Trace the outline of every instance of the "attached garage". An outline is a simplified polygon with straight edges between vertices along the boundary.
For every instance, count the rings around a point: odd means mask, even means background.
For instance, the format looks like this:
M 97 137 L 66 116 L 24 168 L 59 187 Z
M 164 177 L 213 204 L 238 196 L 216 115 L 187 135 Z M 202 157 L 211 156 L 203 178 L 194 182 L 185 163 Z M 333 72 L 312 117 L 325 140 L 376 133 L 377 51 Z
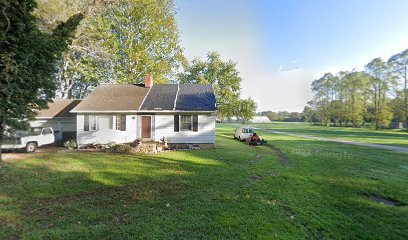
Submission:
M 70 113 L 71 110 L 80 103 L 81 100 L 71 99 L 63 99 L 61 100 L 55 100 L 48 104 L 48 109 L 43 109 L 39 111 L 37 116 L 35 120 L 30 122 L 30 127 L 53 127 L 56 137 L 56 142 L 61 143 L 71 139 L 76 139 L 76 114 Z

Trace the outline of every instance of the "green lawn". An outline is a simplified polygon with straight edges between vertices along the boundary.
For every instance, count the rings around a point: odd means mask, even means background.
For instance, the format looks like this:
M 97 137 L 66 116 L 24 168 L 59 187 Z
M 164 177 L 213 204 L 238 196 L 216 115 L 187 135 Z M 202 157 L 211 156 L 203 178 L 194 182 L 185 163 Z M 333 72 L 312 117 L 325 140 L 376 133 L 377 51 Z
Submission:
M 232 127 L 222 125 L 217 128 L 217 148 L 212 150 L 180 151 L 161 154 L 140 156 L 93 153 L 72 153 L 39 155 L 35 158 L 8 162 L 0 172 L 0 239 L 16 238 L 39 239 L 131 239 L 137 238 L 152 239 L 272 239 L 408 239 L 408 155 L 373 149 L 273 134 L 263 134 L 272 146 L 252 147 L 232 139 Z M 372 201 L 367 196 L 375 195 L 400 202 L 401 206 L 390 206 Z
M 313 125 L 306 123 L 293 123 L 275 122 L 270 123 L 260 124 L 251 124 L 253 125 L 262 128 L 291 133 L 298 134 L 336 139 L 369 143 L 381 144 L 405 147 L 408 147 L 408 132 L 399 130 L 380 130 L 376 131 L 372 129 L 368 128 L 361 128 L 339 127 L 328 127 Z

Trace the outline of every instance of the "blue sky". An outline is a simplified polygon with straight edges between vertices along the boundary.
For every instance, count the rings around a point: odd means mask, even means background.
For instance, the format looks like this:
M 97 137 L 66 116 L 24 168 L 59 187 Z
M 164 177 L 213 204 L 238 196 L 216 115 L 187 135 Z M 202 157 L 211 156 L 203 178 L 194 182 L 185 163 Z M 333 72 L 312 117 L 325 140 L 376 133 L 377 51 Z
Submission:
M 301 111 L 306 103 L 311 98 L 310 83 L 325 72 L 330 71 L 335 73 L 342 70 L 360 69 L 373 58 L 380 57 L 387 58 L 391 55 L 408 48 L 408 20 L 407 16 L 408 0 L 344 0 L 340 1 L 330 0 L 263 0 L 176 0 L 178 11 L 176 16 L 181 33 L 182 44 L 189 60 L 196 56 L 203 57 L 209 51 L 218 51 L 224 60 L 236 60 L 242 79 L 242 93 L 244 97 L 252 96 L 258 104 L 258 110 L 279 110 Z

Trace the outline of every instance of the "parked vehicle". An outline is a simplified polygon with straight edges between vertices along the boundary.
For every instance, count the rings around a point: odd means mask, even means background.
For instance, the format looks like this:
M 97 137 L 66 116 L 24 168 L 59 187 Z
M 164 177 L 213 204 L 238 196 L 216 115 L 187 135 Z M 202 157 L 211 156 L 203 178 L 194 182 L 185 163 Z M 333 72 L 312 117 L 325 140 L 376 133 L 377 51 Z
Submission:
M 255 132 L 253 128 L 249 127 L 237 127 L 235 130 L 234 137 L 235 139 L 239 139 L 240 141 L 244 141 L 248 138 L 252 136 L 254 133 Z
M 1 144 L 2 149 L 6 150 L 23 149 L 27 152 L 31 153 L 36 151 L 37 147 L 49 144 L 53 144 L 55 141 L 55 137 L 53 129 L 50 126 L 45 128 L 34 128 L 30 130 L 32 131 L 26 132 L 17 132 L 13 135 L 9 137 L 4 138 L 2 145 Z

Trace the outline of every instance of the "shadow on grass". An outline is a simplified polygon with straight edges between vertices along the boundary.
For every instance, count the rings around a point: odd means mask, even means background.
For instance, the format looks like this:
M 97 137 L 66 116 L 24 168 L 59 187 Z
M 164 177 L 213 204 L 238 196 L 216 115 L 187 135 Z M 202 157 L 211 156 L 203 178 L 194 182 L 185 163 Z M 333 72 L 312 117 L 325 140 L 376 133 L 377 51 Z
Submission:
M 133 225 L 132 234 L 142 230 L 142 235 L 149 236 L 149 229 L 162 221 L 161 216 L 165 215 L 166 221 L 181 221 L 173 218 L 181 215 L 197 218 L 211 209 L 199 209 L 196 205 L 201 199 L 205 204 L 209 204 L 217 191 L 226 192 L 239 181 L 244 181 L 246 174 L 229 167 L 245 160 L 237 158 L 241 153 L 230 154 L 231 148 L 228 144 L 221 144 L 219 149 L 196 151 L 183 151 L 152 155 L 128 155 L 93 153 L 48 154 L 7 164 L 0 174 L 0 225 L 3 230 L 0 233 L 0 238 L 21 237 L 32 238 L 62 238 L 66 235 L 84 238 L 97 238 L 109 233 L 109 228 L 118 224 Z M 164 236 L 160 229 L 150 229 L 153 235 Z M 78 230 L 85 226 L 96 229 L 93 231 Z M 189 208 L 192 215 L 185 215 L 183 208 Z M 211 225 L 199 224 L 201 228 L 207 229 Z M 173 234 L 177 226 L 173 226 Z M 153 221 L 150 227 L 148 221 Z M 180 206 L 175 209 L 173 205 Z M 223 160 L 217 160 L 223 156 Z
M 272 144 L 290 158 L 290 163 L 282 165 L 267 147 L 252 147 L 232 139 L 231 128 L 217 130 L 217 148 L 212 150 L 182 151 L 153 155 L 75 154 L 53 154 L 8 164 L 0 176 L 0 220 L 0 238 L 20 237 L 27 238 L 75 238 L 92 239 L 103 238 L 122 239 L 138 237 L 143 238 L 177 239 L 196 238 L 249 238 L 253 237 L 310 238 L 341 238 L 346 231 L 349 238 L 366 238 L 371 236 L 365 229 L 350 229 L 340 226 L 356 226 L 367 218 L 366 226 L 371 230 L 376 227 L 376 219 L 368 219 L 369 216 L 383 217 L 391 212 L 380 208 L 358 213 L 362 203 L 355 204 L 355 193 L 373 191 L 384 186 L 388 175 L 377 176 L 380 180 L 370 180 L 370 169 L 395 170 L 395 163 L 402 164 L 402 157 L 381 165 L 381 158 L 394 155 L 382 155 L 378 152 L 360 151 L 358 147 L 351 146 L 341 150 L 337 144 L 286 137 L 268 137 Z M 351 157 L 344 159 L 336 155 L 318 155 L 324 151 L 334 152 L 349 151 Z M 377 236 L 397 236 L 398 231 L 390 230 Z M 396 218 L 385 218 L 392 224 L 399 227 L 395 220 L 404 215 L 398 212 Z M 360 220 L 352 220 L 353 216 Z

